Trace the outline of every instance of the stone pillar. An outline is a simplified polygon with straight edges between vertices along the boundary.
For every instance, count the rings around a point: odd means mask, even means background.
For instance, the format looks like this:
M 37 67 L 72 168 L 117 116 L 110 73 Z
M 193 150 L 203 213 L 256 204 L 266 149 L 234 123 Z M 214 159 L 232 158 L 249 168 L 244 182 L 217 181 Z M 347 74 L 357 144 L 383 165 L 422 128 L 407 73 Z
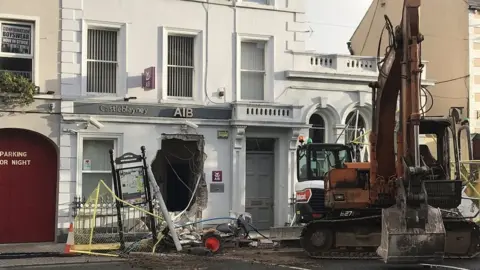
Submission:
M 286 203 L 288 209 L 288 213 L 287 222 L 291 222 L 294 216 L 294 206 L 290 205 L 290 199 L 295 193 L 295 185 L 297 182 L 297 166 L 296 153 L 298 142 L 298 138 L 301 133 L 301 129 L 294 128 L 290 131 L 288 139 L 289 139 L 288 144 L 288 168 L 289 166 L 288 175 L 288 185 L 287 189 L 288 191 L 288 195 Z
M 246 126 L 233 126 L 233 132 L 232 136 L 233 140 L 232 155 L 232 188 L 231 211 L 237 213 L 245 212 L 245 199 L 246 177 L 246 149 L 245 132 Z
M 334 126 L 334 130 L 333 135 L 334 133 L 334 139 L 333 137 L 331 143 L 337 143 L 344 144 L 345 142 L 345 133 L 344 128 L 345 130 L 346 125 L 342 124 L 338 124 Z M 338 137 L 338 141 L 337 139 Z

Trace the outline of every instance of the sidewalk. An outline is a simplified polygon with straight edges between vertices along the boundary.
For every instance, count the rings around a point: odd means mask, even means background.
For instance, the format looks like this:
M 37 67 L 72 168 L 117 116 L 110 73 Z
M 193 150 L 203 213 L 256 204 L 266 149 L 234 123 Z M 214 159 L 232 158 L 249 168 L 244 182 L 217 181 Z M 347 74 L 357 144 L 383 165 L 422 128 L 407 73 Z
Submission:
M 26 244 L 0 244 L 0 254 L 25 253 L 62 253 L 65 247 L 65 243 L 28 243 Z
M 17 259 L 13 259 L 5 260 L 0 258 L 0 269 L 5 269 L 14 267 L 35 266 L 61 265 L 79 264 L 90 263 L 104 263 L 124 261 L 124 259 L 119 258 L 105 257 L 83 256 L 77 256 L 73 257 L 49 257 L 35 258 Z

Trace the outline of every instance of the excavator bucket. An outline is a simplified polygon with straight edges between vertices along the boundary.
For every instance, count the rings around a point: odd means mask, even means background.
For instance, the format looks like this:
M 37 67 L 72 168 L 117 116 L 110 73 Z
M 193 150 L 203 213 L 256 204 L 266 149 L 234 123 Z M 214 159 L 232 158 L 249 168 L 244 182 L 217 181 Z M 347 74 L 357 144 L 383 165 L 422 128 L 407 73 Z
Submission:
M 445 253 L 445 249 L 446 233 L 440 209 L 427 206 L 428 217 L 428 221 L 425 225 L 425 229 L 415 228 L 407 228 L 405 219 L 401 209 L 396 206 L 382 210 L 382 225 L 381 244 L 376 253 L 382 258 L 385 263 L 401 264 L 416 263 L 430 263 L 442 261 Z

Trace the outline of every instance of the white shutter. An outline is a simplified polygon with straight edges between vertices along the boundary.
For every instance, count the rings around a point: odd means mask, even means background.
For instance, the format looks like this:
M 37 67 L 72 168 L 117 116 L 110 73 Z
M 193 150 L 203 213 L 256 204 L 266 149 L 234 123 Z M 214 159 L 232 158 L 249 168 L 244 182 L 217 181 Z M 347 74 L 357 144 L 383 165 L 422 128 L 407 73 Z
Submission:
M 117 43 L 118 31 L 112 30 L 88 29 L 87 64 L 87 92 L 91 93 L 114 94 L 116 93 L 117 83 L 117 70 L 118 66 Z
M 265 43 L 247 42 L 242 42 L 241 47 L 241 99 L 246 100 L 264 100 L 265 76 Z
M 190 36 L 168 36 L 168 62 L 167 64 L 168 68 L 167 95 L 173 97 L 182 97 L 187 98 L 193 97 L 194 64 L 194 44 L 195 38 Z

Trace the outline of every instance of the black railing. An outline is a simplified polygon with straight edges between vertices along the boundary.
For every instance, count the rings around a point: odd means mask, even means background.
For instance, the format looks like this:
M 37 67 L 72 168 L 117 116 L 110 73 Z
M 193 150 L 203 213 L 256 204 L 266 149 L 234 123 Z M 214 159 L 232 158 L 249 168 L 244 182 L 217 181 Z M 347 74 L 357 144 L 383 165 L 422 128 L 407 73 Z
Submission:
M 90 244 L 90 236 L 92 239 L 91 244 L 116 243 L 120 241 L 118 231 L 116 203 L 111 200 L 99 200 L 98 204 L 87 202 L 84 198 L 76 197 L 72 205 L 72 210 L 74 221 L 75 244 Z M 147 237 L 150 233 L 150 223 L 148 208 L 148 204 L 133 207 L 125 206 L 121 208 L 124 238 L 125 242 L 134 242 Z M 158 203 L 154 201 L 154 216 L 162 217 L 161 211 Z M 156 218 L 156 225 L 161 227 L 163 219 Z

